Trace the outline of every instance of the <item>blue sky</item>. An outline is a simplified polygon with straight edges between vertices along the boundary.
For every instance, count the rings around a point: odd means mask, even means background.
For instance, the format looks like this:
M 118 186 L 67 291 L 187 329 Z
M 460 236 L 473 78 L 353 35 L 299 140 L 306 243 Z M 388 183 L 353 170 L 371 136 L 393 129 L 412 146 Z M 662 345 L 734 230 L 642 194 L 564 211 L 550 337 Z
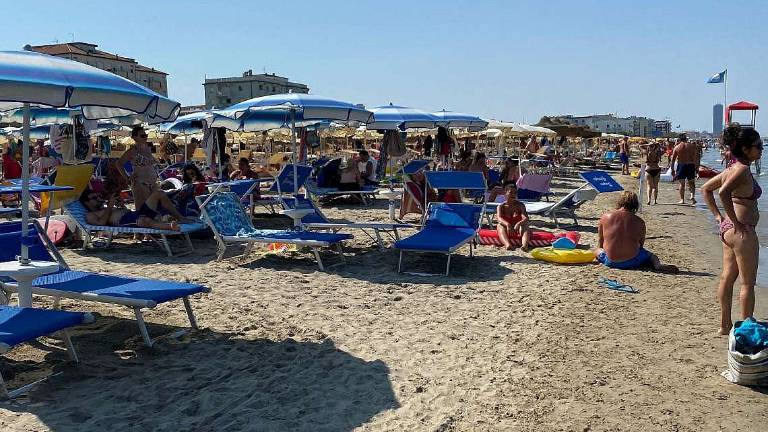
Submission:
M 247 69 L 272 72 L 309 85 L 311 92 L 371 106 L 393 103 L 431 110 L 447 109 L 507 120 L 535 123 L 541 115 L 573 113 L 581 115 L 610 112 L 668 118 L 684 129 L 711 129 L 712 104 L 723 99 L 722 85 L 705 84 L 706 79 L 727 66 L 729 70 L 728 100 L 746 99 L 768 107 L 768 7 L 762 1 L 562 1 L 558 0 L 536 1 L 295 1 L 291 2 L 221 1 L 84 2 L 71 0 L 64 3 L 37 0 L 33 4 L 14 0 L 3 5 L 0 50 L 15 50 L 27 45 L 75 40 L 96 43 L 102 49 L 137 59 L 141 63 L 169 72 L 170 96 L 185 104 L 203 103 L 203 77 L 237 76 Z M 758 125 L 768 125 L 767 113 L 758 116 Z

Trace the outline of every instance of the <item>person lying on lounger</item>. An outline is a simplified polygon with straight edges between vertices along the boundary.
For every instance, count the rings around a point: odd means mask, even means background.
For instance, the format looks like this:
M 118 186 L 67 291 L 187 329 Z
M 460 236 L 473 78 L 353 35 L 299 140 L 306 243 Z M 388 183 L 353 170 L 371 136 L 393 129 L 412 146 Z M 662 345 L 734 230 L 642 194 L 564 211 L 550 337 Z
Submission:
M 500 239 L 508 251 L 515 249 L 509 238 L 517 238 L 521 239 L 521 250 L 527 252 L 530 250 L 529 243 L 530 235 L 529 218 L 524 204 L 517 199 L 517 188 L 515 184 L 511 184 L 506 187 L 506 201 L 497 207 L 497 220 L 498 218 L 497 231 Z
M 639 208 L 639 200 L 636 193 L 628 191 L 623 191 L 620 196 L 617 203 L 616 209 L 601 216 L 598 226 L 598 248 L 593 250 L 598 261 L 608 267 L 618 269 L 635 269 L 649 266 L 656 270 L 665 272 L 676 273 L 680 270 L 674 265 L 663 265 L 655 254 L 648 251 L 643 247 L 646 237 L 646 225 L 642 218 L 635 214 Z
M 180 231 L 179 222 L 187 221 L 178 211 L 173 203 L 162 190 L 154 190 L 137 211 L 132 211 L 126 208 L 115 207 L 115 199 L 112 195 L 105 208 L 104 203 L 99 194 L 87 189 L 80 197 L 80 201 L 87 210 L 86 220 L 89 224 L 99 226 L 133 227 L 137 227 L 176 231 Z M 160 208 L 170 215 L 170 221 L 163 221 L 160 212 Z

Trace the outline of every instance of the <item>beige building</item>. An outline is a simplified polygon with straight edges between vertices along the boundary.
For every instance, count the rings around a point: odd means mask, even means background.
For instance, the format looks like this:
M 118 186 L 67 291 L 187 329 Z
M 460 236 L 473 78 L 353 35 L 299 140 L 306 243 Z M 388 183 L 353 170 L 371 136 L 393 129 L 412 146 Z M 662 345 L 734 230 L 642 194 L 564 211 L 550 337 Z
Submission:
M 239 77 L 205 79 L 203 84 L 205 93 L 205 105 L 206 109 L 223 108 L 253 98 L 275 94 L 288 93 L 309 93 L 309 87 L 304 84 L 291 82 L 287 78 L 271 74 L 253 74 L 252 70 L 248 70 Z
M 167 78 L 168 74 L 164 72 L 138 63 L 135 59 L 121 56 L 97 49 L 97 45 L 83 42 L 72 42 L 57 44 L 32 46 L 28 45 L 24 47 L 25 50 L 32 51 L 65 58 L 87 64 L 121 76 L 144 86 L 164 96 L 168 96 Z

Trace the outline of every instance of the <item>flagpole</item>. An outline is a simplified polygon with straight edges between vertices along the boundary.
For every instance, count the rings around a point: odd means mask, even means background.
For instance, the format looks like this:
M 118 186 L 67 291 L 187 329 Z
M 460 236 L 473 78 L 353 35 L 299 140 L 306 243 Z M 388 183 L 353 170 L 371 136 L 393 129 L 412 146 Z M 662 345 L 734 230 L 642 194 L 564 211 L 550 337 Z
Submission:
M 727 66 L 725 70 L 724 83 L 724 103 L 723 108 L 724 112 L 723 123 L 724 121 L 723 130 L 728 126 L 728 118 L 726 118 L 725 113 L 729 112 L 727 108 L 728 107 L 727 102 L 727 87 L 728 73 Z

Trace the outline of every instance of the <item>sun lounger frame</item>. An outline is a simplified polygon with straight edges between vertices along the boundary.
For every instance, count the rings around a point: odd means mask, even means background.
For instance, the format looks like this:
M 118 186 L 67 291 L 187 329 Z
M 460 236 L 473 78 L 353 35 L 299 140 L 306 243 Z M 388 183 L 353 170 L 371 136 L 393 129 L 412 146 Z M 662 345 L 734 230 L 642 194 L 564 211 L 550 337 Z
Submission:
M 204 198 L 200 196 L 196 197 L 200 208 L 203 219 L 213 232 L 217 243 L 217 261 L 222 260 L 226 253 L 227 247 L 233 245 L 243 245 L 246 247 L 242 254 L 247 254 L 255 243 L 276 243 L 293 244 L 310 248 L 315 256 L 318 266 L 321 271 L 325 271 L 326 267 L 321 258 L 319 249 L 335 246 L 340 258 L 340 264 L 345 262 L 343 250 L 341 242 L 332 243 L 312 240 L 302 240 L 282 239 L 271 237 L 250 237 L 228 236 L 221 234 L 212 221 L 206 210 L 206 206 L 214 195 L 219 190 L 214 190 L 211 194 Z
M 0 372 L 0 399 L 9 400 L 25 394 L 37 385 L 62 373 L 58 372 L 46 376 L 31 383 L 26 384 L 22 386 L 12 390 L 8 388 Z M 71 338 L 66 328 L 50 334 L 60 333 L 66 345 L 66 351 L 70 360 L 79 364 L 79 359 Z M 10 352 L 15 347 L 4 343 L 0 343 L 0 355 Z M 89 313 L 84 313 L 82 324 L 93 323 L 94 317 Z
M 97 226 L 88 224 L 78 213 L 72 209 L 72 205 L 81 205 L 73 202 L 64 206 L 66 213 L 70 215 L 81 232 L 83 241 L 83 251 L 92 247 L 93 239 L 92 233 L 97 232 L 106 232 L 107 236 L 106 247 L 110 247 L 115 233 L 122 234 L 142 234 L 148 237 L 158 245 L 166 253 L 168 257 L 173 257 L 174 253 L 169 240 L 168 236 L 181 236 L 185 242 L 186 248 L 181 250 L 176 253 L 177 257 L 189 254 L 194 251 L 194 247 L 189 236 L 189 232 L 199 231 L 180 232 L 168 230 L 159 230 L 150 228 L 136 227 L 127 227 Z
M 158 303 L 152 300 L 135 299 L 90 293 L 82 293 L 32 286 L 32 294 L 49 296 L 54 298 L 54 307 L 59 309 L 60 299 L 63 298 L 112 304 L 129 307 L 133 309 L 142 338 L 145 344 L 151 348 L 153 344 L 143 317 L 142 309 L 154 309 Z M 49 253 L 64 270 L 71 270 L 64 259 L 37 220 L 32 221 L 36 228 Z M 198 325 L 188 296 L 183 296 L 182 299 L 191 328 L 198 329 Z M 0 288 L 7 293 L 17 293 L 17 283 L 0 282 Z M 203 287 L 202 292 L 207 293 L 211 291 L 209 287 Z

